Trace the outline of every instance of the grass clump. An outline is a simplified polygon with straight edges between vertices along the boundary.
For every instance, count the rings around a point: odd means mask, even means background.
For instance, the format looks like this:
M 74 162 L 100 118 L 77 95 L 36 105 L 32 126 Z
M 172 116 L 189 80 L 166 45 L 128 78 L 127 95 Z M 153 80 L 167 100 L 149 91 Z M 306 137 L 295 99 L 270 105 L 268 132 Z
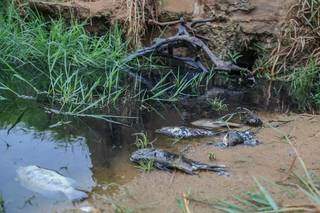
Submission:
M 309 63 L 309 61 L 312 57 L 318 65 L 320 62 L 320 35 L 319 31 L 320 23 L 320 0 L 298 0 L 291 8 L 288 14 L 287 21 L 283 27 L 282 34 L 279 39 L 278 46 L 274 49 L 273 54 L 270 60 L 272 63 L 271 73 L 273 75 L 281 73 L 286 73 L 287 71 L 291 71 L 297 68 L 306 67 Z
M 216 154 L 212 152 L 209 152 L 208 154 L 208 158 L 211 162 L 212 161 L 216 160 Z
M 273 50 L 270 57 L 266 61 L 263 66 L 268 66 L 269 75 L 273 78 L 277 77 L 290 76 L 285 79 L 290 81 L 291 95 L 300 109 L 305 110 L 313 106 L 319 107 L 319 97 L 320 85 L 318 85 L 320 69 L 320 35 L 319 31 L 320 25 L 320 0 L 298 0 L 289 10 L 286 21 L 283 26 L 281 35 L 279 36 L 277 44 Z
M 318 64 L 313 60 L 310 60 L 306 67 L 302 68 L 299 68 L 295 69 L 289 77 L 290 83 L 290 90 L 292 97 L 293 95 L 294 100 L 301 109 L 309 108 L 313 107 L 309 105 L 314 103 L 319 104 L 320 102 L 320 86 L 318 82 L 320 78 L 320 68 Z
M 137 133 L 133 135 L 136 136 L 135 143 L 135 144 L 138 149 L 142 149 L 146 148 L 151 147 L 153 146 L 151 141 L 148 139 L 147 134 L 143 133 Z
M 210 106 L 212 110 L 219 112 L 223 111 L 227 111 L 228 109 L 228 105 L 224 103 L 224 101 L 218 98 L 214 98 L 214 99 L 208 101 Z
M 124 34 L 116 24 L 107 34 L 100 37 L 88 34 L 85 30 L 86 23 L 79 23 L 75 20 L 68 23 L 61 19 L 48 21 L 38 14 L 27 7 L 23 8 L 25 16 L 21 16 L 12 2 L 4 11 L 0 19 L 0 68 L 1 72 L 0 79 L 0 100 L 4 101 L 13 97 L 32 99 L 45 103 L 48 111 L 69 116 L 100 118 L 108 121 L 119 117 L 103 114 L 107 111 L 123 115 L 121 109 L 115 112 L 117 107 L 125 102 L 131 105 L 144 104 L 151 101 L 164 102 L 178 101 L 180 97 L 188 93 L 195 94 L 202 88 L 206 87 L 213 75 L 212 73 L 205 74 L 201 73 L 190 76 L 186 74 L 177 74 L 171 70 L 164 73 L 160 72 L 159 77 L 155 79 L 157 83 L 148 89 L 141 82 L 141 75 L 149 76 L 150 68 L 146 69 L 141 61 L 136 61 L 125 65 L 123 61 L 128 52 L 128 43 L 124 39 Z
M 118 27 L 114 27 L 113 31 L 102 37 L 89 36 L 85 31 L 85 25 L 75 22 L 67 24 L 61 19 L 48 22 L 35 12 L 28 10 L 27 17 L 21 17 L 13 3 L 7 9 L 6 15 L 0 17 L 0 44 L 1 48 L 0 59 L 0 67 L 1 71 L 0 82 L 0 93 L 4 96 L 9 93 L 19 97 L 46 100 L 55 108 L 58 106 L 58 112 L 66 112 L 71 115 L 86 115 L 102 108 L 107 105 L 115 104 L 117 100 L 123 93 L 123 88 L 120 87 L 120 74 L 119 69 L 122 57 L 126 54 L 126 44 L 122 39 L 122 33 Z
M 280 209 L 279 205 L 276 202 L 272 197 L 270 193 L 255 179 L 257 187 L 258 187 L 258 192 L 245 192 L 243 195 L 235 196 L 234 197 L 237 202 L 238 203 L 235 203 L 227 201 L 221 201 L 214 207 L 224 212 L 235 213 L 235 212 L 239 213 L 254 212 L 278 212 Z
M 152 171 L 152 169 L 153 171 L 155 167 L 154 162 L 153 160 L 143 160 L 145 161 L 140 161 L 136 167 L 137 168 L 142 171 L 148 173 Z

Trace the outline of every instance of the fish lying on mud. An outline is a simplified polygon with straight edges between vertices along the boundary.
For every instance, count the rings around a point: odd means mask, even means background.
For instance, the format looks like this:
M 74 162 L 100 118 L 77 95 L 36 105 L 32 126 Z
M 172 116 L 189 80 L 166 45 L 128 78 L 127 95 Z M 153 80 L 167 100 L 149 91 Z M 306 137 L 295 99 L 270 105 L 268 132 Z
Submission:
M 255 146 L 261 144 L 261 142 L 255 138 L 253 133 L 249 131 L 229 131 L 224 137 L 222 142 L 216 144 L 216 146 L 221 147 L 227 147 L 239 145 L 241 144 L 251 146 Z
M 82 200 L 88 197 L 86 193 L 82 191 L 75 189 L 74 186 L 76 182 L 72 178 L 65 177 L 58 173 L 54 171 L 42 168 L 34 165 L 23 167 L 19 167 L 17 170 L 17 177 L 22 186 L 34 192 L 36 192 L 46 197 L 54 197 L 52 196 L 60 197 L 61 194 L 65 195 L 68 199 L 73 201 Z
M 147 161 L 152 161 L 155 167 L 159 169 L 168 171 L 176 169 L 184 172 L 188 174 L 194 175 L 196 171 L 203 170 L 217 172 L 223 175 L 226 171 L 225 165 L 211 165 L 191 160 L 183 156 L 172 153 L 160 149 L 148 148 L 145 149 L 140 149 L 132 153 L 131 158 L 130 156 L 130 161 L 137 163 Z
M 178 127 L 164 127 L 155 131 L 157 133 L 165 135 L 170 137 L 179 138 L 201 137 L 209 136 L 213 136 L 217 134 L 218 133 L 213 132 L 213 131 L 195 128 L 191 128 L 182 126 Z
M 191 123 L 192 125 L 203 128 L 210 129 L 228 128 L 240 128 L 241 126 L 240 124 L 229 122 L 222 121 L 218 121 L 211 119 L 199 119 L 201 120 L 197 120 Z

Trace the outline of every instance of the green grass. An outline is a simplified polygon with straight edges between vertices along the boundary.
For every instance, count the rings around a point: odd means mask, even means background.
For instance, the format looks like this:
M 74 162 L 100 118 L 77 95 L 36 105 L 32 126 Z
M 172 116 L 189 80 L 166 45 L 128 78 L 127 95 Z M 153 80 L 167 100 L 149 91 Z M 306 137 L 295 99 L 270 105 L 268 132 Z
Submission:
M 68 112 L 69 114 L 80 115 L 89 114 L 109 104 L 114 104 L 117 99 L 123 94 L 123 89 L 119 85 L 119 69 L 122 57 L 126 54 L 126 43 L 121 39 L 122 33 L 117 25 L 110 33 L 102 37 L 89 36 L 85 31 L 84 24 L 74 22 L 69 25 L 65 23 L 62 19 L 47 22 L 39 15 L 28 9 L 28 17 L 21 18 L 12 4 L 7 10 L 6 15 L 0 18 L 0 67 L 2 74 L 0 77 L 0 91 L 2 97 L 9 94 L 19 97 L 32 97 L 36 99 L 46 99 L 55 109 L 57 105 L 60 112 Z
M 303 110 L 307 108 L 311 109 L 312 105 L 319 105 L 320 101 L 320 87 L 319 80 L 320 68 L 318 64 L 314 60 L 310 59 L 310 60 L 306 67 L 294 69 L 292 73 L 289 78 L 290 84 L 290 93 L 298 107 Z
M 246 192 L 241 195 L 234 196 L 234 198 L 236 202 L 225 201 L 221 201 L 216 204 L 215 208 L 220 210 L 224 212 L 233 213 L 259 212 L 278 212 L 280 208 L 276 201 L 272 198 L 271 194 L 255 179 L 256 184 L 258 189 L 257 192 Z
M 148 91 L 139 79 L 141 74 L 147 77 L 154 67 L 150 59 L 134 61 L 129 64 L 123 64 L 124 59 L 128 54 L 128 43 L 124 39 L 123 33 L 117 24 L 103 36 L 89 35 L 85 30 L 86 23 L 79 23 L 75 21 L 65 22 L 62 18 L 48 21 L 36 12 L 26 7 L 26 16 L 22 17 L 11 3 L 5 9 L 4 15 L 0 16 L 0 68 L 1 72 L 0 81 L 0 100 L 4 101 L 13 97 L 33 99 L 46 104 L 50 112 L 71 116 L 98 118 L 109 121 L 117 118 L 110 115 L 105 115 L 106 111 L 116 114 L 122 114 L 114 110 L 125 101 L 131 105 L 147 105 L 151 102 L 173 102 L 188 94 L 194 95 L 207 87 L 215 73 L 198 73 L 191 77 L 185 73 L 170 70 L 166 72 L 159 71 L 159 78 Z M 128 70 L 135 75 L 128 75 Z M 133 70 L 142 70 L 139 73 Z
M 214 98 L 214 99 L 208 101 L 210 106 L 212 110 L 219 112 L 223 111 L 227 111 L 228 109 L 228 105 L 224 103 L 224 101 L 218 98 Z
M 208 154 L 208 158 L 211 162 L 212 161 L 216 160 L 216 154 L 212 152 L 209 152 Z
M 154 161 L 152 160 L 146 160 L 144 161 L 140 161 L 136 167 L 137 168 L 144 172 L 148 173 L 152 171 L 153 169 L 154 171 Z
M 152 147 L 152 142 L 148 139 L 147 134 L 143 133 L 137 133 L 133 135 L 136 136 L 135 143 L 135 144 L 138 149 L 142 149 L 150 147 Z

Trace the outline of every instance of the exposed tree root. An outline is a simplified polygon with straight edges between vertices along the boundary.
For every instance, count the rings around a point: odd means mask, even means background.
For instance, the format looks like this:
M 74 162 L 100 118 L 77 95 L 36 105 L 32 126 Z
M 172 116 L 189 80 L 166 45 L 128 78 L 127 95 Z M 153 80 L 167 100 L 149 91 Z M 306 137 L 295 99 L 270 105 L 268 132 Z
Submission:
M 149 47 L 144 48 L 137 51 L 129 55 L 124 61 L 125 64 L 139 57 L 144 56 L 164 56 L 172 58 L 179 60 L 192 67 L 200 70 L 204 72 L 208 72 L 208 68 L 207 68 L 201 63 L 200 56 L 201 51 L 206 54 L 206 55 L 213 64 L 215 70 L 228 71 L 249 71 L 244 68 L 242 68 L 230 62 L 225 61 L 221 59 L 209 49 L 209 47 L 200 39 L 195 36 L 191 35 L 188 30 L 194 35 L 194 31 L 192 27 L 197 26 L 195 25 L 212 21 L 212 19 L 200 20 L 194 21 L 188 26 L 182 18 L 181 20 L 177 21 L 169 22 L 165 23 L 161 23 L 154 21 L 150 21 L 162 26 L 169 25 L 179 24 L 179 28 L 178 33 L 174 36 L 164 39 L 157 39 L 154 44 Z M 193 58 L 189 57 L 173 56 L 173 48 L 177 47 L 187 47 L 196 56 Z

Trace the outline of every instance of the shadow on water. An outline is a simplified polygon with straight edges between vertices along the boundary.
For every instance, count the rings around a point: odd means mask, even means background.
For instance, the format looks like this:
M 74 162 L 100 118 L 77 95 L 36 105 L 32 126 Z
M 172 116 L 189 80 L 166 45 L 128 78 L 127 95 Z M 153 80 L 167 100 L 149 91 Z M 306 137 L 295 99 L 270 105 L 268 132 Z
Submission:
M 141 112 L 137 119 L 131 127 L 122 126 L 89 119 L 74 119 L 70 122 L 63 122 L 67 118 L 47 113 L 36 103 L 28 101 L 20 101 L 1 103 L 0 108 L 0 189 L 5 201 L 5 207 L 8 212 L 41 212 L 53 209 L 60 205 L 65 206 L 72 206 L 73 204 L 60 196 L 53 199 L 44 197 L 25 188 L 16 180 L 16 169 L 20 166 L 35 165 L 56 171 L 65 176 L 76 180 L 80 189 L 97 193 L 112 193 L 113 189 L 106 186 L 111 183 L 123 184 L 129 181 L 137 175 L 139 171 L 129 163 L 128 157 L 135 148 L 133 144 L 135 139 L 132 133 L 146 132 L 151 140 L 158 137 L 153 130 L 164 126 L 181 125 L 188 125 L 193 119 L 206 118 L 217 118 L 223 114 L 215 112 L 209 107 L 208 100 L 217 97 L 224 100 L 228 105 L 230 110 L 240 106 L 261 110 L 268 110 L 281 112 L 286 111 L 290 108 L 290 103 L 287 99 L 285 87 L 281 85 L 263 81 L 258 83 L 257 87 L 248 89 L 230 88 L 213 88 L 204 95 L 196 98 L 187 99 L 176 105 L 165 105 L 157 106 L 158 111 Z M 167 139 L 160 137 L 156 142 L 157 147 L 170 147 L 173 143 L 167 143 Z

